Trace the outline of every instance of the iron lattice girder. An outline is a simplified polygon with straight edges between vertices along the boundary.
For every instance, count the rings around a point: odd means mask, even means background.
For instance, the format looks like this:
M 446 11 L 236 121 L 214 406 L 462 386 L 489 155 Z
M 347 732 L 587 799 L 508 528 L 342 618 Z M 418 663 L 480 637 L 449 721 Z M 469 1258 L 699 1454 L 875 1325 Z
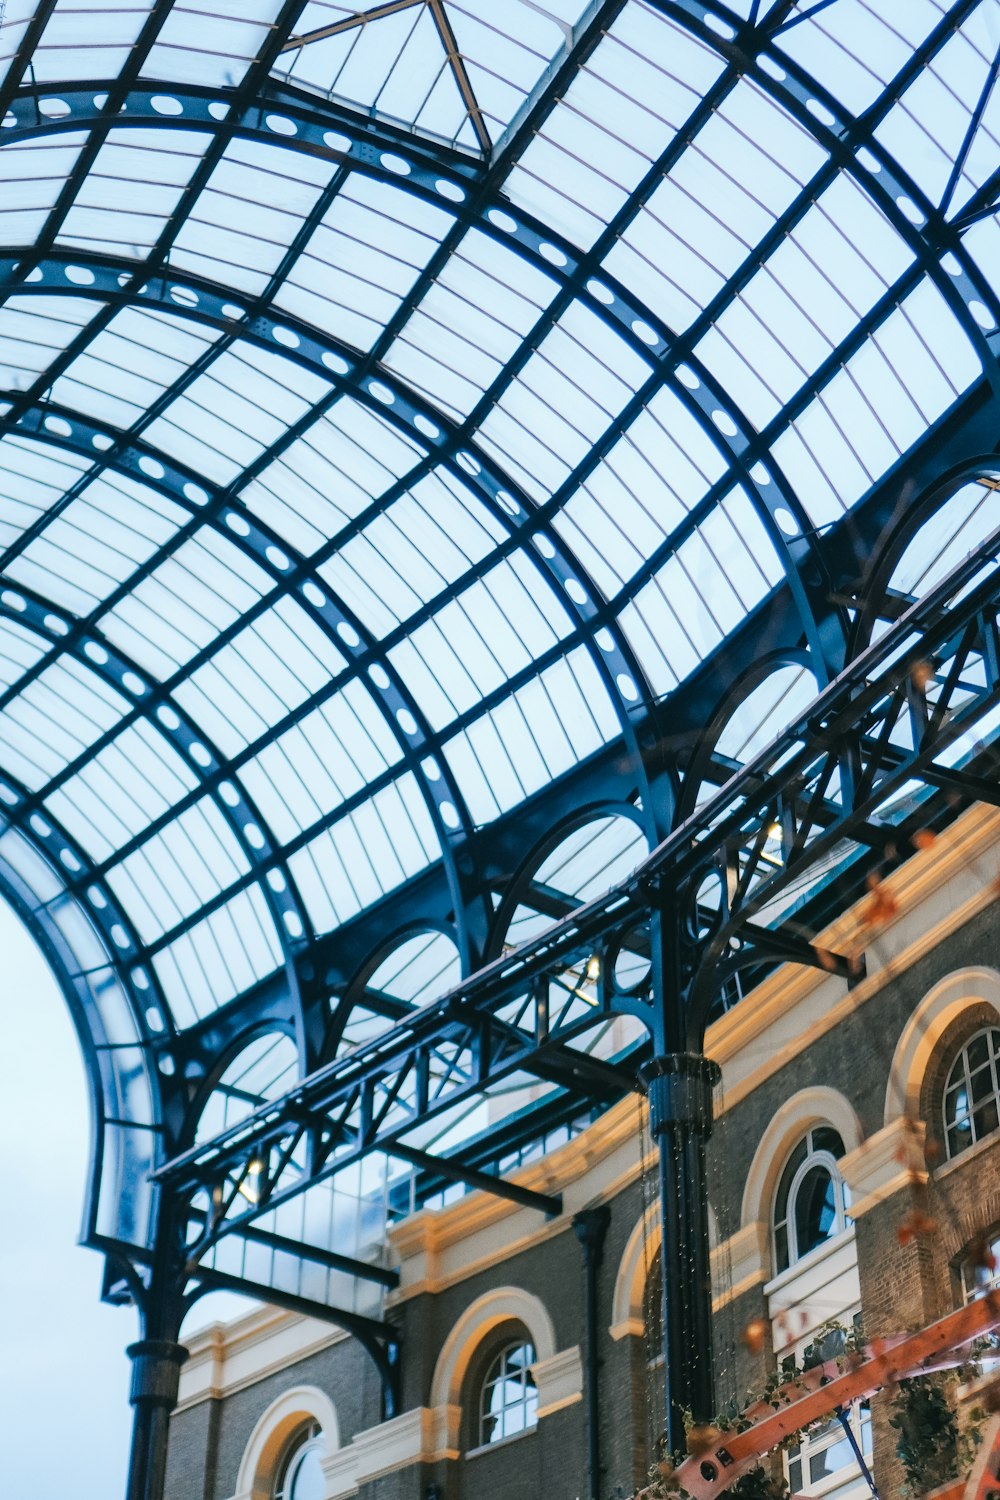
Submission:
M 213 1186 L 218 1209 L 204 1247 L 373 1150 L 387 1150 L 432 1115 L 482 1091 L 512 1071 L 536 1067 L 540 1054 L 569 1042 L 610 1013 L 629 1012 L 653 1027 L 653 1011 L 645 995 L 615 992 L 614 956 L 651 912 L 669 905 L 690 936 L 685 983 L 692 1050 L 699 1050 L 719 959 L 734 941 L 747 940 L 739 962 L 754 958 L 752 922 L 809 871 L 869 833 L 880 809 L 908 783 L 924 781 L 929 797 L 946 771 L 941 756 L 1000 703 L 999 533 L 995 533 L 923 600 L 916 603 L 816 700 L 809 712 L 664 841 L 624 883 L 550 927 L 541 937 L 498 959 L 375 1041 L 326 1066 L 231 1130 L 181 1155 L 154 1174 L 154 1180 L 182 1193 Z M 596 952 L 604 956 L 595 993 L 583 1016 L 565 976 Z M 698 926 L 698 894 L 708 876 L 720 876 L 725 894 L 706 935 Z M 904 845 L 926 809 L 915 799 L 895 823 L 878 825 Z M 774 938 L 764 927 L 756 962 L 768 957 L 767 944 L 794 957 L 778 922 Z M 236 1202 L 251 1170 L 257 1175 L 256 1202 L 247 1209 Z M 778 824 L 782 857 L 765 854 L 767 835 Z M 570 999 L 553 1013 L 551 984 Z

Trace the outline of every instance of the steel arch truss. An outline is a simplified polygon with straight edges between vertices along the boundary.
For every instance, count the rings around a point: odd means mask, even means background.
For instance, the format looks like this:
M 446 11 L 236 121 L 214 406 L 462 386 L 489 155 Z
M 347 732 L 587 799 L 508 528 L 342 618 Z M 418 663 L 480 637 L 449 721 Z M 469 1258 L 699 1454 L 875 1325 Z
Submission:
M 539 1116 L 603 1106 L 626 1088 L 644 1044 L 619 1059 L 590 1055 L 586 1039 L 612 1014 L 637 1018 L 663 1050 L 647 979 L 616 988 L 615 971 L 663 968 L 666 929 L 696 1044 L 722 979 L 725 1000 L 736 998 L 747 975 L 782 959 L 827 965 L 851 980 L 856 956 L 823 954 L 784 918 L 791 881 L 816 871 L 815 908 L 878 861 L 890 863 L 955 800 L 994 799 L 988 765 L 959 741 L 997 707 L 996 620 L 985 582 L 957 604 L 939 590 L 859 657 L 853 657 L 852 598 L 907 486 L 920 494 L 994 449 L 1000 404 L 1000 300 L 965 237 L 996 210 L 1000 170 L 956 207 L 958 185 L 996 86 L 997 59 L 987 72 L 943 191 L 932 201 L 885 146 L 879 128 L 977 4 L 958 0 L 858 117 L 785 51 L 786 40 L 815 10 L 783 1 L 745 20 L 714 0 L 653 0 L 652 8 L 710 51 L 719 72 L 588 247 L 520 206 L 512 174 L 627 6 L 595 4 L 496 143 L 447 20 L 447 1 L 430 6 L 477 141 L 470 151 L 275 78 L 281 53 L 296 46 L 297 4 L 285 4 L 241 85 L 211 88 L 142 77 L 171 3 L 156 0 L 119 78 L 26 85 L 22 75 L 54 6 L 42 3 L 0 92 L 0 149 L 87 135 L 35 242 L 0 249 L 0 304 L 72 297 L 95 313 L 27 386 L 1 393 L 0 437 L 86 458 L 90 467 L 0 555 L 0 614 L 44 641 L 43 655 L 0 695 L 0 713 L 51 667 L 70 660 L 129 702 L 123 717 L 40 787 L 8 781 L 10 830 L 61 869 L 61 889 L 99 938 L 126 1000 L 149 1092 L 154 1152 L 178 1244 L 219 1285 L 229 1274 L 210 1258 L 229 1235 L 286 1255 L 295 1241 L 256 1222 L 374 1151 L 413 1167 L 424 1186 L 449 1176 L 555 1212 L 559 1205 L 491 1175 L 507 1127 L 460 1159 L 440 1159 L 413 1131 L 526 1072 L 554 1089 Z M 820 145 L 824 159 L 680 333 L 605 264 L 703 129 L 747 79 Z M 709 366 L 699 345 L 834 181 L 856 182 L 910 255 L 905 267 L 761 427 Z M 832 526 L 818 526 L 775 456 L 775 445 L 908 296 L 926 283 L 939 293 L 982 369 L 929 433 Z M 720 457 L 721 473 L 615 591 L 600 588 L 564 524 L 565 508 L 660 393 L 669 393 Z M 380 185 L 451 222 L 367 350 L 283 311 L 279 296 L 313 235 L 353 182 Z M 746 495 L 782 570 L 777 587 L 664 698 L 621 618 L 735 489 Z M 546 280 L 552 293 L 467 412 L 451 415 L 387 364 L 395 342 L 473 233 Z M 389 653 L 507 558 L 524 558 L 570 622 L 557 642 L 441 729 Z M 483 427 L 566 314 L 579 307 L 612 333 L 643 373 L 557 488 L 533 495 Z M 604 747 L 482 827 L 443 749 L 577 647 L 593 665 L 616 727 Z M 382 636 L 320 571 L 425 476 L 442 473 L 474 498 L 498 534 L 494 546 Z M 182 706 L 177 692 L 193 672 L 278 601 L 293 600 L 345 660 L 345 668 L 237 753 L 226 754 Z M 261 291 L 250 296 L 170 262 L 214 171 L 235 141 L 330 173 Z M 370 412 L 413 448 L 413 464 L 309 555 L 245 503 L 248 486 L 341 401 Z M 228 483 L 214 483 L 154 440 L 147 429 L 229 351 L 253 348 L 323 381 L 328 390 Z M 11 569 L 103 472 L 143 484 L 185 513 L 180 526 L 85 618 L 54 607 Z M 398 748 L 398 760 L 292 838 L 279 838 L 237 773 L 350 683 L 362 683 Z M 163 681 L 112 644 L 104 618 L 194 536 L 212 533 L 267 578 L 260 600 Z M 296 853 L 390 785 L 403 769 L 417 782 L 440 857 L 332 931 L 318 933 L 290 864 Z M 544 939 L 508 955 L 496 915 L 524 858 L 579 808 L 627 802 L 655 852 L 630 882 L 570 918 L 560 914 Z M 207 140 L 204 154 L 145 258 L 67 247 L 65 220 L 103 147 L 127 130 Z M 45 801 L 130 724 L 151 723 L 193 775 L 192 790 L 104 859 L 86 855 L 53 818 Z M 211 802 L 245 859 L 245 873 L 145 943 L 108 884 L 110 869 L 204 797 Z M 186 1029 L 175 1026 L 152 960 L 233 897 L 253 888 L 266 901 L 285 966 Z M 126 308 L 158 313 L 215 339 L 126 429 L 56 397 L 52 388 Z M 806 665 L 826 693 L 781 742 L 787 760 L 759 759 L 694 814 L 699 741 L 763 653 Z M 304 1082 L 217 1142 L 190 1147 L 205 1078 L 270 1016 L 295 1031 Z M 428 1009 L 381 997 L 384 1033 L 343 1058 L 330 1055 L 353 1011 L 364 1007 L 371 956 L 421 926 L 453 936 L 465 979 Z M 384 1285 L 380 1270 L 302 1240 L 300 1257 Z M 7 884 L 39 926 L 45 903 L 11 872 Z M 924 790 L 887 813 L 891 798 L 911 781 Z M 709 779 L 724 781 L 728 767 L 707 757 Z

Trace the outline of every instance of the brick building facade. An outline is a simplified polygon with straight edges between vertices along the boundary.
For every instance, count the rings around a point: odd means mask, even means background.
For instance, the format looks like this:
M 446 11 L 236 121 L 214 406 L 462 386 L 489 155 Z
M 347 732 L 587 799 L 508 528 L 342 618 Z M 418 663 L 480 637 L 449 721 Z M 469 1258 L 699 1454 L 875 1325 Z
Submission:
M 585 1132 L 520 1171 L 516 1180 L 542 1191 L 562 1191 L 565 1212 L 556 1220 L 479 1192 L 405 1218 L 389 1235 L 401 1286 L 387 1297 L 386 1315 L 401 1328 L 401 1415 L 381 1423 L 378 1373 L 358 1343 L 337 1329 L 268 1308 L 193 1336 L 172 1429 L 167 1484 L 168 1500 L 269 1500 L 281 1491 L 282 1466 L 298 1441 L 311 1433 L 323 1500 L 358 1495 L 363 1500 L 576 1500 L 589 1494 L 586 1262 L 573 1217 L 598 1203 L 611 1210 L 597 1275 L 599 1497 L 630 1492 L 643 1481 L 657 1424 L 663 1379 L 651 1345 L 649 1289 L 659 1230 L 642 1100 L 625 1098 Z M 1000 852 L 1000 812 L 976 808 L 889 879 L 889 919 L 863 904 L 844 914 L 828 935 L 839 950 L 865 954 L 866 974 L 852 988 L 822 971 L 782 968 L 712 1027 L 707 1051 L 723 1065 L 710 1162 L 717 1381 L 720 1407 L 762 1387 L 781 1351 L 794 1350 L 831 1316 L 849 1319 L 859 1309 L 869 1337 L 918 1327 L 958 1305 L 970 1288 L 961 1271 L 978 1236 L 993 1237 L 1000 1222 L 1000 1129 L 948 1156 L 942 1110 L 948 1072 L 970 1038 L 1000 1024 L 1000 938 L 994 885 Z M 847 1217 L 782 1269 L 773 1227 L 783 1171 L 800 1143 L 831 1140 L 836 1132 Z M 536 1407 L 523 1432 L 484 1443 L 478 1408 L 485 1380 L 503 1349 L 530 1344 Z M 871 1403 L 872 1465 L 881 1496 L 897 1496 L 902 1480 L 883 1396 Z M 850 1468 L 805 1492 L 853 1497 Z M 767 1332 L 760 1341 L 743 1337 L 755 1323 Z

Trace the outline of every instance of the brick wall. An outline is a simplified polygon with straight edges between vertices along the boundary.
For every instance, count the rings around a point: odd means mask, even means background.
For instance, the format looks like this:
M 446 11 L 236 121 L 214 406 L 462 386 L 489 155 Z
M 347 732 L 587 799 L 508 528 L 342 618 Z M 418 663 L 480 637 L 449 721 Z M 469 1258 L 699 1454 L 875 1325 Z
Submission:
M 710 1193 L 722 1240 L 739 1228 L 740 1205 L 754 1153 L 773 1115 L 790 1096 L 813 1083 L 836 1089 L 850 1102 L 867 1137 L 881 1130 L 889 1069 L 898 1038 L 914 1007 L 939 979 L 967 964 L 1000 966 L 1000 937 L 994 908 L 984 912 L 889 983 L 852 1016 L 773 1072 L 752 1094 L 724 1112 L 709 1150 Z M 860 1216 L 855 1230 L 866 1328 L 873 1335 L 916 1326 L 955 1305 L 955 1266 L 973 1231 L 1000 1222 L 1000 1139 L 950 1170 L 936 1160 L 922 1203 L 939 1230 L 900 1244 L 899 1226 L 913 1205 L 910 1189 L 902 1189 Z M 237 1469 L 254 1424 L 271 1401 L 292 1383 L 317 1383 L 337 1406 L 343 1442 L 377 1422 L 380 1392 L 375 1370 L 359 1348 L 348 1341 L 227 1397 L 181 1412 L 173 1422 L 167 1500 L 226 1500 L 234 1493 Z M 585 1363 L 584 1266 L 582 1250 L 568 1222 L 560 1231 L 434 1294 L 422 1294 L 402 1303 L 393 1314 L 403 1332 L 403 1411 L 429 1405 L 432 1376 L 440 1350 L 459 1317 L 478 1296 L 502 1284 L 523 1288 L 541 1299 L 552 1318 L 559 1351 L 579 1344 Z M 362 1487 L 362 1500 L 426 1500 L 435 1487 L 444 1500 L 586 1500 L 586 1400 L 544 1417 L 536 1431 L 463 1459 L 400 1469 Z M 660 1373 L 649 1365 L 644 1338 L 609 1339 L 614 1284 L 622 1253 L 643 1209 L 642 1185 L 635 1181 L 614 1199 L 600 1274 L 600 1411 L 603 1464 L 600 1500 L 621 1484 L 625 1492 L 643 1480 L 647 1467 L 651 1401 L 658 1413 Z M 720 1403 L 762 1387 L 772 1358 L 768 1348 L 751 1350 L 740 1339 L 748 1323 L 767 1315 L 761 1284 L 730 1300 L 715 1318 Z M 875 1401 L 876 1473 L 884 1495 L 899 1494 L 900 1476 L 883 1402 Z M 947 1057 L 964 1038 L 959 1027 L 944 1039 L 928 1076 L 927 1110 L 935 1109 Z M 973 1013 L 962 1022 L 968 1031 L 983 1021 Z

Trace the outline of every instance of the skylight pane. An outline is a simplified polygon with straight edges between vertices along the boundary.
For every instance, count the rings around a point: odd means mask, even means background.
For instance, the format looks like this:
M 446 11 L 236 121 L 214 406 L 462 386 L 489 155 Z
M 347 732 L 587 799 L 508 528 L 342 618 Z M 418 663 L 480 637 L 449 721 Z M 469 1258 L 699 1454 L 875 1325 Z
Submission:
M 773 445 L 776 458 L 816 525 L 825 525 L 855 503 L 948 407 L 979 373 L 980 365 L 972 347 L 938 291 L 925 279 L 832 379 Z
M 875 133 L 935 205 L 940 202 L 994 60 L 998 43 L 994 6 L 980 5 L 956 30 L 900 98 Z M 959 176 L 951 209 L 956 208 L 995 171 L 1000 150 L 1000 93 L 994 85 Z
M 147 429 L 148 440 L 219 484 L 229 483 L 295 424 L 330 389 L 325 381 L 281 356 L 246 345 L 224 351 Z
M 17 392 L 30 389 L 35 377 L 45 371 L 57 355 L 68 348 L 84 326 L 98 316 L 102 306 L 98 302 L 79 298 L 39 296 L 11 296 L 0 310 L 0 379 L 4 390 Z
M 36 440 L 7 435 L 0 440 L 0 543 L 8 547 L 26 530 L 37 523 L 44 513 L 59 502 L 62 496 L 90 466 L 89 461 Z
M 404 191 L 356 174 L 342 187 L 277 296 L 276 305 L 324 331 L 360 348 L 369 348 L 394 313 L 452 223 L 452 216 Z
M 683 330 L 710 301 L 823 162 L 825 154 L 807 130 L 795 122 L 754 83 L 745 78 L 738 83 L 698 134 L 616 243 L 605 262 L 609 270 L 677 331 Z
M 291 728 L 240 769 L 240 778 L 276 838 L 284 844 L 309 828 L 399 761 L 402 754 L 401 744 L 377 704 L 361 682 L 354 681 Z
M 132 1 L 109 10 L 106 0 L 58 0 L 32 55 L 32 68 L 35 77 L 40 81 L 79 77 L 106 78 L 115 76 L 123 66 L 149 12 L 153 0 Z
M 469 230 L 387 354 L 385 363 L 453 415 L 468 413 L 519 346 L 557 290 L 554 280 L 481 231 Z
M 686 31 L 638 4 L 625 9 L 570 85 L 564 97 L 533 138 L 512 173 L 508 187 L 512 199 L 586 248 L 591 245 L 696 106 L 698 99 L 723 69 L 720 57 Z
M 486 823 L 518 804 L 553 778 L 601 747 L 620 731 L 619 721 L 591 656 L 578 649 L 550 667 L 445 745 L 445 756 L 475 823 Z
M 276 17 L 279 7 L 275 0 L 212 0 L 211 10 L 200 10 L 193 7 L 171 8 L 142 70 L 144 77 L 165 80 L 174 79 L 214 87 L 238 85 L 267 39 L 269 25 Z
M 554 519 L 554 524 L 601 591 L 611 597 L 640 568 L 726 469 L 721 452 L 676 394 L 661 389 Z
M 619 618 L 654 692 L 661 695 L 670 691 L 708 656 L 782 577 L 782 565 L 754 507 L 742 490 L 733 491 L 624 609 Z
M 32 789 L 38 789 L 114 725 L 130 706 L 126 699 L 73 657 L 65 656 L 49 666 L 0 713 L 0 752 L 8 769 Z
M 790 20 L 779 30 L 776 40 L 782 50 L 804 67 L 854 114 L 861 114 L 902 67 L 913 50 L 941 20 L 941 8 L 931 0 L 909 0 L 902 6 L 891 0 L 837 0 L 833 6 L 817 6 L 813 0 L 797 0 L 794 23 Z
M 53 814 L 94 859 L 101 862 L 197 786 L 197 777 L 164 737 L 149 722 L 142 720 L 125 728 L 106 748 L 46 800 Z
M 559 488 L 608 425 L 651 374 L 650 366 L 612 329 L 582 305 L 575 302 L 549 334 L 493 408 L 480 430 L 484 444 L 532 497 L 544 501 Z
M 293 239 L 316 204 L 333 171 L 332 163 L 300 153 L 285 151 L 254 140 L 235 140 L 229 145 L 176 238 L 170 255 L 173 270 L 187 270 L 254 296 L 263 292 Z
M 310 615 L 292 599 L 284 598 L 243 630 L 177 688 L 176 699 L 225 754 L 234 754 L 286 717 L 318 691 L 344 666 L 344 657 Z
M 482 504 L 449 475 L 437 473 L 422 480 L 411 493 L 400 498 L 358 536 L 350 539 L 319 572 L 374 634 L 380 638 L 462 575 L 470 566 L 484 557 L 507 533 Z
M 841 175 L 719 317 L 695 350 L 754 425 L 762 429 L 865 315 L 911 262 L 914 256 L 883 215 L 850 177 Z
M 345 396 L 261 472 L 243 494 L 248 507 L 269 524 L 282 531 L 307 556 L 331 538 L 413 466 L 423 454 L 420 448 L 370 409 Z
M 0 150 L 0 243 L 7 245 L 31 245 L 43 230 L 48 214 L 55 204 L 86 140 L 85 133 L 74 133 L 48 139 L 44 137 L 5 145 Z M 9 19 L 2 29 L 4 39 L 11 28 Z
M 50 643 L 47 639 L 20 625 L 17 621 L 0 617 L 0 687 L 6 689 L 14 685 L 24 673 L 34 665 L 49 648 Z
M 282 954 L 277 931 L 260 887 L 255 885 L 235 897 L 155 955 L 154 966 L 178 1025 L 185 1026 L 207 1015 L 273 971 L 281 964 Z
M 100 151 L 79 190 L 60 231 L 57 242 L 96 252 L 138 258 L 145 256 L 160 237 L 212 138 L 208 134 L 186 133 L 165 143 L 160 130 L 140 129 L 115 131 Z
M 249 869 L 249 861 L 215 803 L 209 798 L 203 798 L 108 871 L 107 881 L 137 925 L 142 941 L 151 942 L 214 898 Z
M 204 354 L 218 336 L 212 331 L 173 316 L 139 308 L 123 308 L 53 384 L 53 399 L 114 426 L 127 428 Z
M 187 512 L 163 496 L 123 474 L 105 473 L 89 484 L 7 567 L 7 575 L 75 614 L 87 615 L 174 534 L 187 518 Z
M 330 931 L 438 858 L 439 849 L 428 811 L 415 778 L 408 773 L 373 797 L 356 812 L 341 819 L 292 857 L 288 864 L 318 932 Z
M 571 619 L 529 557 L 519 554 L 501 564 L 443 608 L 428 623 L 421 625 L 389 655 L 435 729 L 440 729 L 527 667 L 569 631 Z
M 159 677 L 167 677 L 235 620 L 272 586 L 268 575 L 242 552 L 213 530 L 204 527 L 195 537 L 187 541 L 107 615 L 102 623 L 107 637 L 144 668 Z

